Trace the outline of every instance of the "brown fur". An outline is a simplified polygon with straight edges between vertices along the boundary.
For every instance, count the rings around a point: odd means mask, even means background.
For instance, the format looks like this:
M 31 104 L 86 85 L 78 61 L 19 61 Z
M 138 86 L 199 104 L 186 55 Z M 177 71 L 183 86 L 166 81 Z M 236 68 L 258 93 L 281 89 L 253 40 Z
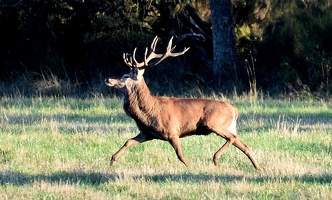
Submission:
M 214 164 L 216 165 L 221 154 L 232 144 L 242 151 L 250 160 L 257 170 L 261 169 L 254 159 L 248 146 L 240 140 L 236 133 L 235 125 L 238 114 L 237 109 L 229 103 L 212 100 L 203 99 L 187 98 L 159 97 L 152 96 L 143 78 L 144 69 L 134 70 L 119 79 L 111 78 L 106 78 L 105 83 L 109 86 L 121 89 L 124 93 L 124 108 L 126 113 L 135 120 L 140 132 L 137 136 L 127 141 L 112 157 L 109 164 L 112 165 L 123 151 L 130 146 L 154 139 L 158 139 L 170 142 L 175 150 L 179 160 L 187 166 L 189 166 L 183 155 L 180 143 L 180 138 L 192 135 L 206 135 L 213 132 L 225 139 L 226 143 L 216 152 L 213 158 Z M 234 129 L 230 126 L 234 123 Z

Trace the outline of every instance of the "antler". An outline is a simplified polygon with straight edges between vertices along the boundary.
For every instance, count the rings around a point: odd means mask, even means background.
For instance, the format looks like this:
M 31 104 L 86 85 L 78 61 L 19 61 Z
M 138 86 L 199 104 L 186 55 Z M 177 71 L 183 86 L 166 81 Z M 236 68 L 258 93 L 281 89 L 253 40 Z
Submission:
M 176 46 L 175 44 L 172 48 L 172 44 L 173 36 L 169 41 L 168 46 L 163 54 L 157 54 L 156 55 L 155 50 L 158 40 L 158 36 L 156 36 L 150 46 L 150 48 L 146 47 L 145 53 L 144 56 L 144 61 L 139 63 L 137 62 L 136 57 L 136 53 L 137 47 L 133 50 L 133 55 L 127 54 L 129 53 L 124 53 L 123 56 L 124 61 L 128 67 L 132 68 L 145 69 L 145 68 L 154 66 L 158 64 L 166 58 L 169 57 L 176 57 L 182 55 L 187 51 L 189 50 L 189 47 L 184 48 L 184 50 L 180 52 L 174 53 L 173 54 L 173 50 L 177 47 Z M 156 60 L 150 63 L 149 63 L 152 59 L 156 59 Z

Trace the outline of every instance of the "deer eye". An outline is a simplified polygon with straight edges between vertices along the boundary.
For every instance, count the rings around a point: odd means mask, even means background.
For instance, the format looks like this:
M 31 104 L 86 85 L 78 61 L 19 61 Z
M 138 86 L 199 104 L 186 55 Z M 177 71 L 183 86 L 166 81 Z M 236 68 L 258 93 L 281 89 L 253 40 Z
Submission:
M 128 74 L 124 74 L 121 79 L 131 78 L 130 77 L 130 75 Z

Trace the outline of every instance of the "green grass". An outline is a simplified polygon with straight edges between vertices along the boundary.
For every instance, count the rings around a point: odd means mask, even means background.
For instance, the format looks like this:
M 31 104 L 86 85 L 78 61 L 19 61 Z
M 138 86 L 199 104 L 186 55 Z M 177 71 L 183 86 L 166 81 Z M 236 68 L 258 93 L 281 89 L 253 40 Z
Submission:
M 264 168 L 263 172 L 256 172 L 250 162 L 240 151 L 232 147 L 221 156 L 218 166 L 213 166 L 212 156 L 225 141 L 216 135 L 187 137 L 181 140 L 185 156 L 191 165 L 191 169 L 187 169 L 177 158 L 173 149 L 167 142 L 155 140 L 129 148 L 110 169 L 108 164 L 110 156 L 118 150 L 128 138 L 135 136 L 137 132 L 134 122 L 123 113 L 121 99 L 115 98 L 86 99 L 64 98 L 0 98 L 0 199 L 205 199 L 332 199 L 332 101 L 299 101 L 264 99 L 249 103 L 246 98 L 228 100 L 239 108 L 240 116 L 238 125 L 239 135 L 252 149 L 260 165 Z

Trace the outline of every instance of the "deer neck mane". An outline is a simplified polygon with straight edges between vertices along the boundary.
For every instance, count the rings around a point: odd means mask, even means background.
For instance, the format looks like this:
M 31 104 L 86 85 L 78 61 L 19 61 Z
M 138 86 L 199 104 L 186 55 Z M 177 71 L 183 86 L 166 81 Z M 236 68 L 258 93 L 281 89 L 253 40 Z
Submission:
M 136 122 L 141 122 L 139 123 L 147 124 L 149 119 L 151 118 L 153 112 L 151 112 L 155 109 L 156 99 L 151 93 L 145 82 L 144 78 L 142 78 L 139 82 L 134 84 L 129 88 L 127 88 L 127 92 L 129 92 L 125 95 L 124 104 L 124 108 L 127 114 L 133 118 Z

